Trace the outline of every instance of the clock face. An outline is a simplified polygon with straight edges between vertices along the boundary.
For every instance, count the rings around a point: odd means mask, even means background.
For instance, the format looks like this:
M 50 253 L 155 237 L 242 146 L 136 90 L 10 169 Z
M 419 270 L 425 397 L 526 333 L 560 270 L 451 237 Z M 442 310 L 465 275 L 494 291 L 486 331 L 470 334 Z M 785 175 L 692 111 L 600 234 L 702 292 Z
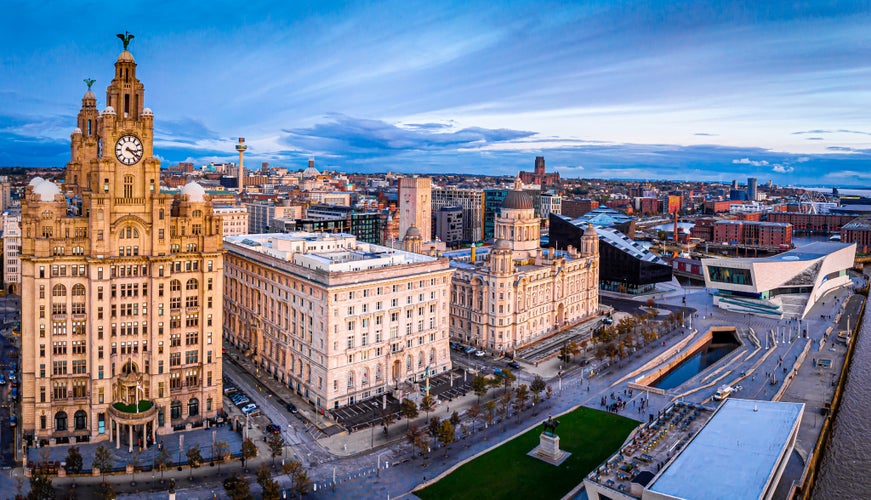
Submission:
M 127 135 L 120 138 L 115 145 L 115 153 L 118 161 L 128 166 L 136 163 L 142 158 L 143 148 L 141 141 L 136 137 L 131 135 Z

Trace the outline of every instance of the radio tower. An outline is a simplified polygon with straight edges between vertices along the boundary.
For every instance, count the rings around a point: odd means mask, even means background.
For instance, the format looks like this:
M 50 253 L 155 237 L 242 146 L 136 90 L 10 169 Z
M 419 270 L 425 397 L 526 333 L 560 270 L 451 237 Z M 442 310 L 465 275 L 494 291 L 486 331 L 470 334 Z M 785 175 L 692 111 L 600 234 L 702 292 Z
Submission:
M 238 144 L 234 147 L 239 153 L 239 166 L 238 170 L 239 182 L 239 192 L 241 193 L 244 189 L 244 153 L 247 149 L 244 137 L 239 137 Z

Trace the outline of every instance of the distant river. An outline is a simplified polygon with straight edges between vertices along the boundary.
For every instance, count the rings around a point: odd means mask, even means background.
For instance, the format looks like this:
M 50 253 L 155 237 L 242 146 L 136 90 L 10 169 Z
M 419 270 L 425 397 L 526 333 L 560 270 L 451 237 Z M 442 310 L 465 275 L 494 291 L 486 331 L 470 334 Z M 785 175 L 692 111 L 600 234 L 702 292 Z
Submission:
M 871 497 L 871 476 L 868 472 L 871 467 L 871 389 L 871 316 L 867 310 L 864 316 L 840 405 L 827 446 L 824 451 L 820 469 L 812 495 L 813 500 L 844 499 L 865 499 Z

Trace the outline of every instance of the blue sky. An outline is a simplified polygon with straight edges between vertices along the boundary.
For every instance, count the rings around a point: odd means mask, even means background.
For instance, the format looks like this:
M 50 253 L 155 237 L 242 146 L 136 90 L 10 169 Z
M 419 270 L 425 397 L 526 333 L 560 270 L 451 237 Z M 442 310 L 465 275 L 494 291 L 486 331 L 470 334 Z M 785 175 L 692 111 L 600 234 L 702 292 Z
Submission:
M 100 108 L 121 46 L 114 34 L 128 30 L 136 36 L 131 45 L 146 92 L 146 105 L 155 111 L 156 151 L 165 163 L 233 161 L 236 137 L 245 136 L 249 147 L 245 164 L 256 167 L 262 161 L 298 169 L 313 155 L 319 167 L 355 171 L 456 172 L 509 174 L 532 167 L 535 156 L 545 155 L 548 167 L 570 177 L 731 180 L 752 176 L 782 184 L 871 185 L 871 2 L 480 2 L 136 2 L 24 2 L 5 6 L 0 35 L 0 165 L 61 166 L 68 160 L 69 138 L 85 87 L 81 79 L 93 77 Z

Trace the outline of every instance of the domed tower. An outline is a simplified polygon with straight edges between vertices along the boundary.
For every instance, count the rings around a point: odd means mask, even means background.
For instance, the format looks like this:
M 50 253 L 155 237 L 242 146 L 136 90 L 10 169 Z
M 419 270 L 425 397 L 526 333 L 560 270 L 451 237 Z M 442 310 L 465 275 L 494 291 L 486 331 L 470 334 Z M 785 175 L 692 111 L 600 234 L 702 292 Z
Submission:
M 532 197 L 523 191 L 521 179 L 517 177 L 514 184 L 514 189 L 508 193 L 503 202 L 501 211 L 495 222 L 495 232 L 496 238 L 506 240 L 511 246 L 515 259 L 533 259 L 538 256 L 540 245 L 540 219 L 534 215 L 534 207 Z
M 497 239 L 490 251 L 490 262 L 491 272 L 497 276 L 501 276 L 512 275 L 515 271 L 514 267 L 513 250 L 509 241 L 501 239 Z
M 422 239 L 420 230 L 413 224 L 407 231 L 403 240 L 403 247 L 406 252 L 421 253 Z
M 581 252 L 583 256 L 593 256 L 598 255 L 598 249 L 599 245 L 597 233 L 592 224 L 588 224 L 581 239 Z
M 90 172 L 90 162 L 85 159 L 98 157 L 100 144 L 98 126 L 100 113 L 97 108 L 97 98 L 91 88 L 95 79 L 84 79 L 87 89 L 82 99 L 81 107 L 77 117 L 77 127 L 72 131 L 70 144 L 71 152 L 70 160 L 67 164 L 65 183 L 66 188 L 77 194 L 81 194 L 80 184 L 85 182 Z

